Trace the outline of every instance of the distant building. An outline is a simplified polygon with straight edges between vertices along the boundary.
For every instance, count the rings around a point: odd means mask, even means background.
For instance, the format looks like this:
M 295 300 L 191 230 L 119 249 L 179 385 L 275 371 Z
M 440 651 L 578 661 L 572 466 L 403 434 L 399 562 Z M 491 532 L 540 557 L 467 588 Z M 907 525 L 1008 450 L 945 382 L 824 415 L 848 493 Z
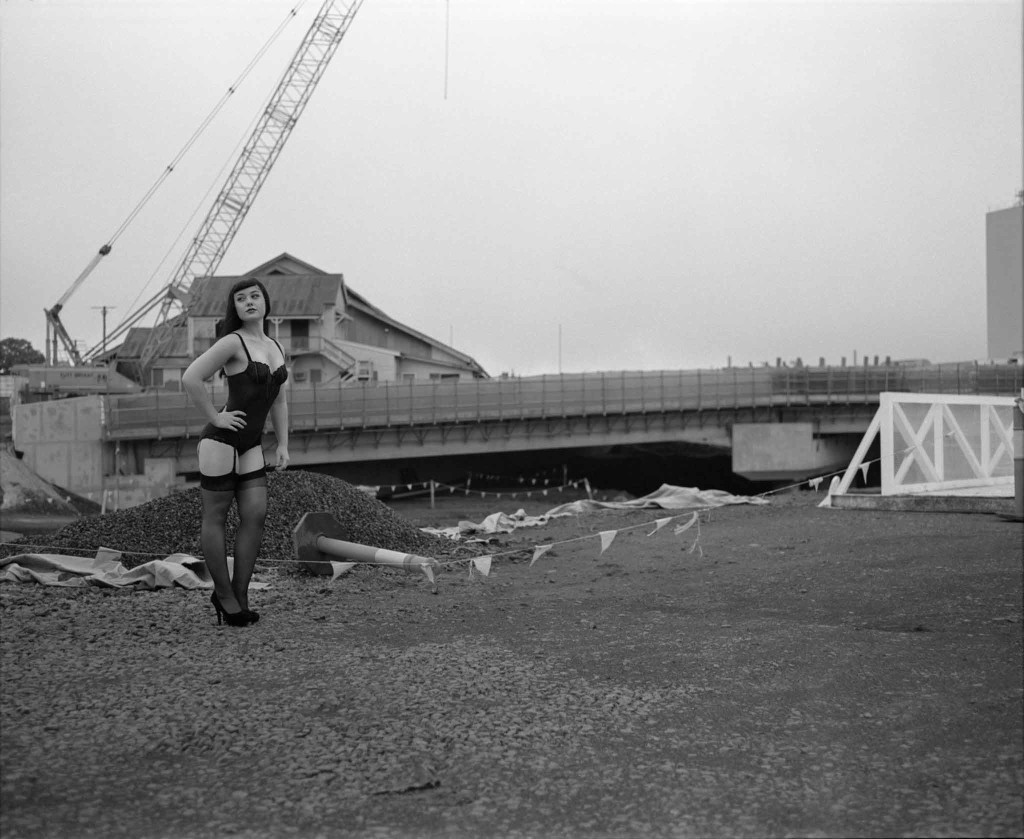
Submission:
M 147 386 L 179 389 L 182 374 L 192 360 L 215 343 L 217 322 L 222 318 L 229 288 L 240 279 L 251 278 L 262 281 L 271 298 L 270 333 L 285 350 L 292 385 L 298 387 L 326 384 L 347 384 L 488 378 L 487 374 L 473 358 L 405 325 L 380 310 L 345 284 L 343 275 L 326 273 L 286 253 L 244 274 L 197 279 L 192 286 L 187 315 L 157 328 L 171 332 L 162 355 L 151 364 Z M 111 353 L 126 374 L 135 368 L 152 328 L 132 328 L 121 346 Z
M 1002 361 L 1016 358 L 1019 363 L 1024 363 L 1024 206 L 1019 204 L 1006 209 L 988 213 L 986 219 L 987 330 L 988 356 L 991 360 Z

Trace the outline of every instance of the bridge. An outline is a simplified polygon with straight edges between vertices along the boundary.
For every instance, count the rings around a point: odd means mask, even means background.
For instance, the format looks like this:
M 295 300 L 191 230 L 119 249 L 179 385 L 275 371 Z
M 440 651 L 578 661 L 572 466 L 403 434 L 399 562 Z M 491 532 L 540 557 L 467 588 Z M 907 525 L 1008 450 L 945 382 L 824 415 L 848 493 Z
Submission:
M 1014 364 L 957 363 L 915 366 L 734 367 L 710 370 L 623 371 L 421 383 L 315 386 L 289 389 L 290 452 L 294 466 L 336 467 L 351 481 L 389 483 L 366 477 L 408 462 L 440 462 L 467 456 L 526 455 L 560 450 L 593 451 L 615 447 L 671 446 L 677 453 L 732 455 L 733 470 L 752 480 L 783 480 L 846 464 L 875 413 L 881 392 L 898 392 L 1014 396 L 1024 384 L 1024 369 Z M 195 443 L 206 421 L 182 392 L 156 392 L 106 397 L 103 437 L 139 463 L 151 458 L 173 458 L 177 474 L 196 472 Z M 222 387 L 210 388 L 215 405 L 226 398 Z M 266 444 L 272 451 L 272 431 Z

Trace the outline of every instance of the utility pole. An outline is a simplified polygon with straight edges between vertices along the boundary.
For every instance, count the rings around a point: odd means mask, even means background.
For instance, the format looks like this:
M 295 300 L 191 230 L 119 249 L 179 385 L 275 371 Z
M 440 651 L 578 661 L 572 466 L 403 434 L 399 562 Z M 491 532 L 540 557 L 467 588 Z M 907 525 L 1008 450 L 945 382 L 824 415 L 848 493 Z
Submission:
M 110 309 L 117 308 L 113 306 L 102 305 L 104 306 L 94 306 L 90 308 L 101 310 L 102 318 L 102 336 L 101 353 L 105 354 L 107 341 L 107 314 Z

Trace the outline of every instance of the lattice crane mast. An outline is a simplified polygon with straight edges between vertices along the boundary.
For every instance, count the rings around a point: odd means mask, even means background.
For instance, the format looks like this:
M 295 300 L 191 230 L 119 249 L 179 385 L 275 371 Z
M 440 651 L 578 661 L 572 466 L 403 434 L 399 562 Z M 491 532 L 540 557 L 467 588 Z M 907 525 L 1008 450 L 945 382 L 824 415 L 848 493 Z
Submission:
M 153 361 L 171 341 L 171 330 L 156 328 L 169 321 L 173 308 L 186 314 L 191 286 L 196 278 L 213 275 L 220 263 L 306 105 L 364 0 L 326 0 L 300 45 L 186 253 L 166 286 L 127 317 L 106 340 L 115 340 L 155 309 L 160 309 L 140 357 L 140 373 L 143 381 Z M 91 357 L 101 350 L 97 347 L 88 352 Z

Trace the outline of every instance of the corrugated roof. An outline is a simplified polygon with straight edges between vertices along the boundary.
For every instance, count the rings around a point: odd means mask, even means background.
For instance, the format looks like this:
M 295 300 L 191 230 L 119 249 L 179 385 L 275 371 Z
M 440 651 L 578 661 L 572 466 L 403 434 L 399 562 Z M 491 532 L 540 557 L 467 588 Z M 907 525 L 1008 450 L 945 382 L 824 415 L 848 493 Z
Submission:
M 343 282 L 343 276 L 339 274 L 266 274 L 256 277 L 265 286 L 271 301 L 271 315 L 285 317 L 320 317 L 325 306 L 336 304 Z M 253 277 L 248 275 L 227 277 L 222 276 L 198 279 L 192 285 L 192 298 L 189 305 L 189 317 L 223 317 L 229 290 L 239 279 Z
M 128 330 L 124 341 L 116 351 L 116 357 L 122 360 L 126 359 L 139 358 L 153 328 L 149 327 L 133 327 Z M 171 335 L 170 342 L 162 349 L 161 358 L 175 358 L 188 357 L 188 327 L 178 326 L 161 325 L 155 328 L 164 333 L 170 331 Z

